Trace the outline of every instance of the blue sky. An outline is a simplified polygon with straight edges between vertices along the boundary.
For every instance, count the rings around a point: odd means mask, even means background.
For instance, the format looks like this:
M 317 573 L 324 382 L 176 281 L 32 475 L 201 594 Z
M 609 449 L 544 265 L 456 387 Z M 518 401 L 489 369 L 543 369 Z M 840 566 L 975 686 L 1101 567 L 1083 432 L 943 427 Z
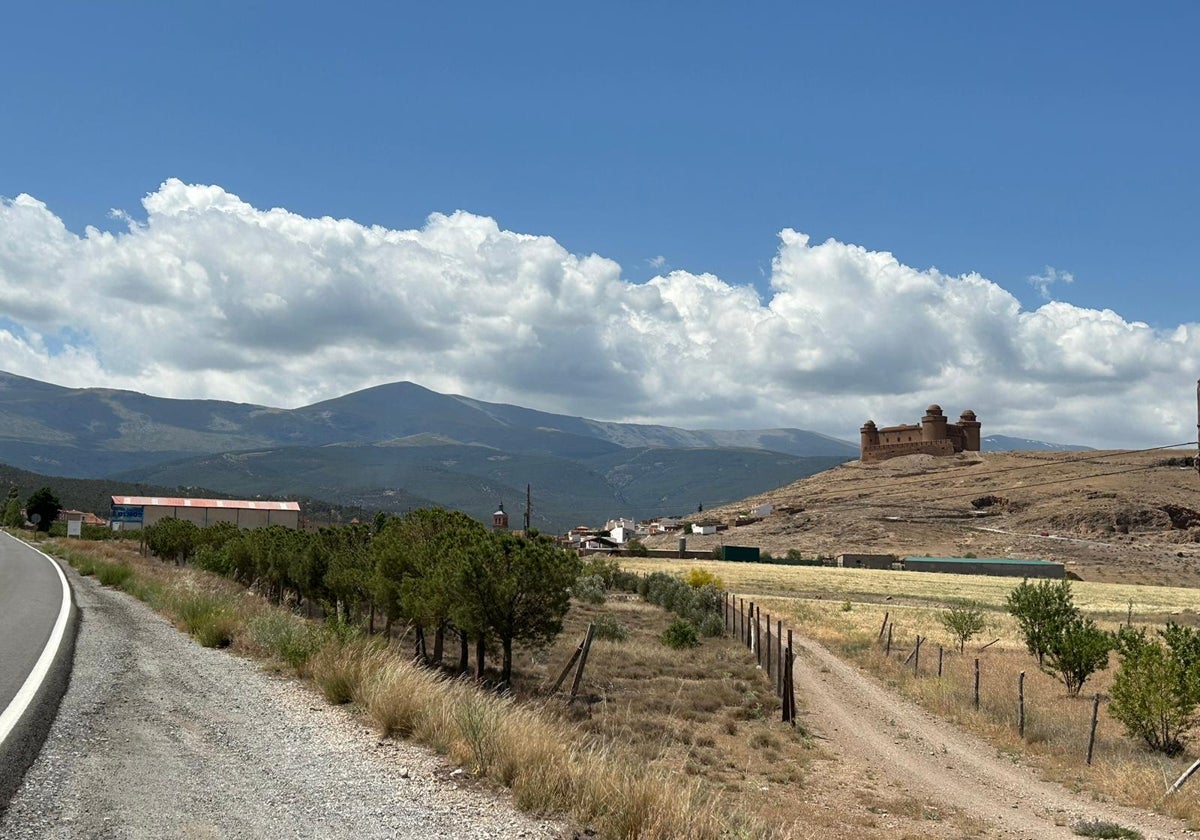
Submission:
M 783 229 L 895 257 L 900 266 L 953 278 L 978 273 L 1032 312 L 1051 299 L 1085 310 L 1114 310 L 1125 323 L 1144 322 L 1163 336 L 1195 319 L 1192 248 L 1198 188 L 1197 9 L 1193 4 L 808 4 L 415 4 L 217 3 L 26 4 L 6 12 L 6 83 L 0 87 L 0 197 L 32 196 L 78 238 L 88 225 L 128 237 L 130 220 L 108 216 L 114 207 L 144 225 L 150 212 L 141 201 L 168 180 L 219 187 L 259 212 L 278 206 L 303 219 L 338 218 L 394 230 L 420 230 L 431 213 L 465 212 L 495 221 L 500 230 L 551 238 L 569 255 L 615 260 L 624 283 L 637 285 L 672 271 L 715 275 L 735 290 L 754 290 L 766 306 Z M 152 382 L 154 370 L 121 368 L 97 327 L 0 311 L 15 343 L 6 365 L 39 353 L 46 366 L 74 347 L 115 384 L 186 395 L 284 400 L 269 389 L 242 391 L 219 384 L 231 365 L 214 362 L 190 387 Z M 582 414 L 598 407 L 518 378 L 471 393 Z M 728 425 L 752 419 L 646 400 L 618 417 Z M 939 389 L 933 372 L 909 388 L 864 388 L 845 413 L 855 417 L 881 393 L 903 406 Z M 423 373 L 392 358 L 388 371 L 329 378 L 306 397 Z M 772 424 L 806 425 L 794 408 L 760 390 L 753 405 Z M 1007 401 L 989 407 L 1016 432 L 1032 426 L 1016 407 L 1027 395 L 1016 382 Z M 1103 359 L 1082 365 L 1099 382 L 1134 366 Z M 9 280 L 44 268 L 26 255 L 8 262 Z M 470 388 L 466 373 L 422 384 Z M 1133 427 L 1094 438 L 1128 440 Z

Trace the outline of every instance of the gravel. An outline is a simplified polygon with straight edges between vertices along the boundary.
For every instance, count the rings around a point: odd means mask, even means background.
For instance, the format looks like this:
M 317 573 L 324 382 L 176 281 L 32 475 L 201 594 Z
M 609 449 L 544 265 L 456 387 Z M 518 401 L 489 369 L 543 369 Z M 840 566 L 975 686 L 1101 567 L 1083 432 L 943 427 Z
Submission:
M 400 742 L 382 741 L 344 709 L 333 708 L 297 682 L 267 674 L 255 664 L 222 651 L 204 649 L 138 601 L 68 571 L 82 615 L 71 682 L 42 751 L 0 820 L 0 837 L 13 840 L 63 838 L 481 838 L 562 838 L 571 834 L 562 824 L 519 813 L 507 798 L 474 782 L 427 750 Z

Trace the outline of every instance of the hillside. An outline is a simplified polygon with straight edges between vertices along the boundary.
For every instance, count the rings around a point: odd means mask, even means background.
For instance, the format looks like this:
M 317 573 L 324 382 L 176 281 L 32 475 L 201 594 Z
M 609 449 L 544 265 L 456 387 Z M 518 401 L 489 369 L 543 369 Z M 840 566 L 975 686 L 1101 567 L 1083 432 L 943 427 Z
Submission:
M 212 455 L 121 473 L 117 478 L 162 484 L 195 483 L 238 494 L 281 493 L 314 496 L 343 504 L 399 512 L 415 506 L 410 489 L 417 489 L 427 502 L 458 509 L 486 521 L 498 502 L 505 501 L 514 518 L 523 510 L 526 484 L 533 486 L 532 525 L 546 531 L 562 531 L 582 522 L 600 522 L 617 515 L 646 517 L 657 514 L 695 510 L 700 503 L 707 507 L 738 496 L 747 485 L 767 487 L 824 469 L 842 460 L 834 457 L 802 458 L 764 450 L 656 449 L 623 449 L 595 458 L 568 459 L 546 455 L 512 453 L 484 446 L 447 443 L 431 437 L 417 446 L 395 441 L 389 444 L 343 444 L 318 447 L 291 447 Z
M 38 474 L 152 484 L 164 487 L 199 486 L 232 496 L 311 496 L 343 506 L 397 512 L 432 503 L 460 509 L 486 521 L 502 499 L 513 513 L 522 513 L 527 484 L 534 486 L 533 525 L 544 530 L 559 530 L 620 515 L 642 517 L 693 510 L 746 496 L 812 473 L 857 454 L 856 446 L 800 429 L 696 431 L 663 426 L 604 422 L 438 393 L 409 382 L 389 383 L 292 410 L 212 400 L 175 400 L 110 389 L 70 389 L 0 372 L 0 461 Z
M 765 493 L 708 512 L 713 518 L 727 519 L 762 502 L 771 503 L 778 509 L 762 521 L 707 537 L 688 536 L 688 548 L 703 548 L 722 544 L 756 545 L 779 556 L 794 548 L 808 556 L 849 552 L 945 555 L 1007 556 L 1056 560 L 1085 580 L 1200 586 L 1200 478 L 1192 464 L 1195 451 L 1100 452 L 1042 452 L 970 453 L 948 458 L 914 455 L 873 464 L 852 461 Z M 650 540 L 671 548 L 675 537 Z

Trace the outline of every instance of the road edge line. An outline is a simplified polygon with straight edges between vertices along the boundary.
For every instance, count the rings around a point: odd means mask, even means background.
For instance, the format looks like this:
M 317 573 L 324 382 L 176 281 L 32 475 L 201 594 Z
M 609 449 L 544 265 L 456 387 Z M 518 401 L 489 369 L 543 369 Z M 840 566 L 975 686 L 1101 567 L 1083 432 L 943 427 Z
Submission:
M 58 576 L 62 590 L 62 600 L 58 616 L 42 653 L 22 685 L 8 705 L 0 715 L 0 749 L 29 707 L 43 684 L 60 649 L 65 636 L 72 605 L 71 591 L 65 575 L 58 563 L 46 553 L 4 531 L 6 536 L 30 548 L 49 562 Z

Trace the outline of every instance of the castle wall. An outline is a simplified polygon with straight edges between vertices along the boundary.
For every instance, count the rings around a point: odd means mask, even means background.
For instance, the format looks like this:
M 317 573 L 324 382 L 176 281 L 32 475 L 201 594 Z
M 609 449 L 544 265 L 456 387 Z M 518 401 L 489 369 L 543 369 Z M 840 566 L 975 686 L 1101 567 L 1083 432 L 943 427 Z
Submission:
M 886 427 L 878 431 L 878 445 L 892 445 L 923 441 L 922 428 L 916 425 L 900 425 L 902 426 Z
M 926 441 L 920 440 L 918 434 L 918 439 L 911 442 L 884 444 L 863 448 L 860 458 L 863 463 L 880 461 L 895 457 L 916 454 L 928 454 L 938 456 L 949 456 L 955 454 L 956 450 L 952 441 L 948 440 Z

